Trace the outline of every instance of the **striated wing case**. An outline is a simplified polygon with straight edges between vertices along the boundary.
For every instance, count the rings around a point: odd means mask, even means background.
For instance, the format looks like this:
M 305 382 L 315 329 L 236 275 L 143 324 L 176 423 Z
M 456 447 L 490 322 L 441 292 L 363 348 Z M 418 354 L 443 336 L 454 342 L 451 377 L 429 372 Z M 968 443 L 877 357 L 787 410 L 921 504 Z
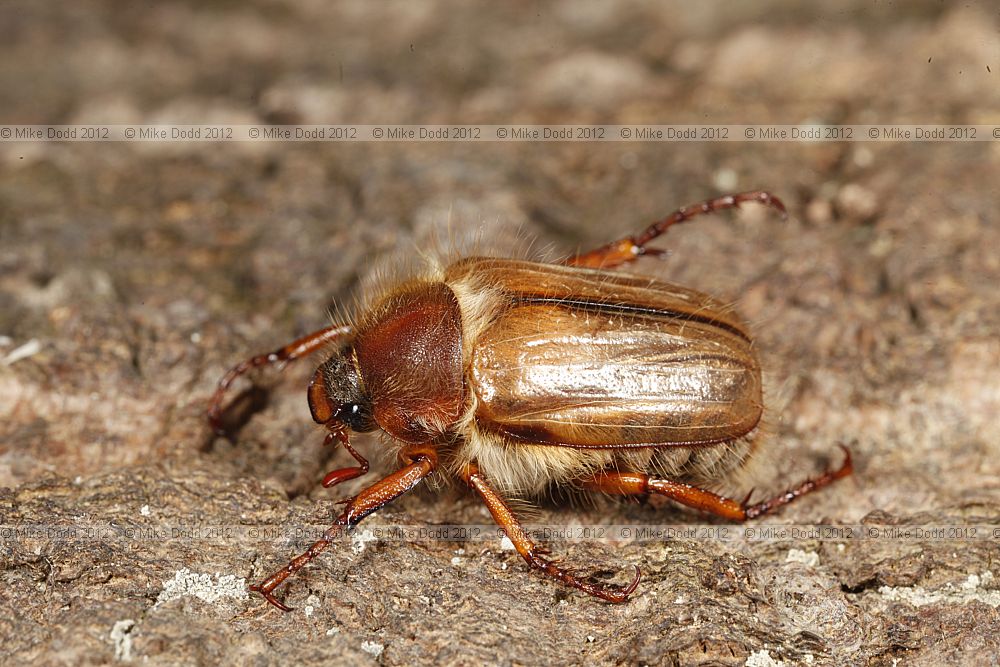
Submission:
M 724 303 L 693 290 L 639 276 L 515 260 L 471 258 L 449 267 L 447 280 L 472 276 L 504 294 L 502 309 L 475 343 L 468 377 L 478 401 L 476 417 L 480 426 L 523 441 L 589 448 L 705 445 L 732 440 L 755 428 L 762 414 L 760 368 L 744 325 Z

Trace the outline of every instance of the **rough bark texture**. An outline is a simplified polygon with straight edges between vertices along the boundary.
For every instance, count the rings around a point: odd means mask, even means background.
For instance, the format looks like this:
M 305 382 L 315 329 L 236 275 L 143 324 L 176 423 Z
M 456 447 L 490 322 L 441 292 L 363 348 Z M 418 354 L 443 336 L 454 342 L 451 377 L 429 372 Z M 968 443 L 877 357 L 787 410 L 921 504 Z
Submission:
M 331 304 L 351 304 L 366 278 L 450 233 L 498 249 L 528 244 L 560 254 L 606 242 L 680 206 L 722 192 L 766 187 L 783 197 L 792 213 L 786 222 L 757 207 L 673 230 L 662 242 L 671 256 L 635 268 L 727 298 L 753 323 L 771 382 L 772 434 L 756 483 L 759 497 L 836 460 L 835 442 L 850 443 L 858 460 L 855 477 L 787 508 L 765 524 L 999 525 L 1000 306 L 996 185 L 1000 156 L 995 143 L 445 143 L 341 144 L 0 143 L 0 359 L 34 339 L 37 353 L 0 367 L 0 524 L 131 527 L 187 525 L 325 525 L 361 480 L 329 493 L 317 481 L 348 456 L 326 451 L 305 407 L 303 387 L 313 362 L 259 378 L 272 389 L 243 395 L 247 421 L 232 441 L 211 437 L 202 415 L 215 381 L 235 361 L 323 325 Z M 532 3 L 468 6 L 451 3 L 139 5 L 80 2 L 6 4 L 0 11 L 0 122 L 17 122 L 508 122 L 937 122 L 1000 123 L 998 15 L 990 3 L 845 3 L 822 17 L 796 4 Z M 645 573 L 636 598 L 620 607 L 600 603 L 530 573 L 500 542 L 340 542 L 280 592 L 297 611 L 284 615 L 242 589 L 283 563 L 305 542 L 285 539 L 133 539 L 117 532 L 100 539 L 0 538 L 0 638 L 8 664 L 311 664 L 637 663 L 660 664 L 990 664 L 999 650 L 997 540 L 894 539 L 554 543 L 555 553 L 622 581 L 633 564 Z M 705 518 L 670 506 L 600 503 L 580 506 L 542 505 L 536 520 L 549 523 L 705 524 Z M 371 525 L 489 522 L 476 500 L 453 489 L 411 495 L 370 519 Z M 175 594 L 183 568 L 201 577 L 187 595 Z M 378 438 L 358 438 L 354 443 L 377 460 Z

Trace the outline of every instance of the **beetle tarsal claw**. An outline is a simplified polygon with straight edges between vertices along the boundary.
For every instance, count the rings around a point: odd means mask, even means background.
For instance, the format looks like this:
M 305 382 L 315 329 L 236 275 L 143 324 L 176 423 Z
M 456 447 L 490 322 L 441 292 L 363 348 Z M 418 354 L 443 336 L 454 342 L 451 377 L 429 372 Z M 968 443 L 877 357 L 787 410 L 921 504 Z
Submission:
M 608 585 L 600 586 L 604 594 L 599 594 L 600 597 L 614 603 L 622 603 L 628 601 L 632 593 L 636 590 L 641 578 L 641 572 L 639 566 L 634 566 L 635 571 L 633 579 L 627 586 L 623 587 L 612 585 Z
M 278 600 L 269 589 L 267 591 L 263 585 L 252 585 L 248 587 L 250 591 L 259 593 L 264 597 L 267 602 L 285 612 L 289 612 L 294 610 L 294 608 L 289 607 Z
M 614 590 L 627 597 L 634 592 L 641 578 L 641 572 L 638 566 L 634 566 L 634 573 L 632 581 L 626 586 L 622 587 L 615 585 L 608 585 L 609 589 Z
M 623 589 L 623 593 L 628 596 L 632 594 L 635 590 L 641 578 L 641 571 L 639 566 L 635 565 L 634 568 L 635 571 L 633 580 L 628 586 Z
M 853 469 L 853 463 L 850 449 L 845 445 L 841 443 L 838 443 L 838 447 L 844 452 L 845 459 L 839 470 L 842 474 L 842 476 L 850 473 Z

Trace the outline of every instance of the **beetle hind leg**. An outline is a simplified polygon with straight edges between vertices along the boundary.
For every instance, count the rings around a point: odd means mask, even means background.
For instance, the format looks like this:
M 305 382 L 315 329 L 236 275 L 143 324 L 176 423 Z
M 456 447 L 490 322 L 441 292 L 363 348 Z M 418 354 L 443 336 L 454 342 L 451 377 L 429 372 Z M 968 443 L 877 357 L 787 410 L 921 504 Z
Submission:
M 662 234 L 673 225 L 693 219 L 697 216 L 725 209 L 738 208 L 742 203 L 755 202 L 774 208 L 784 216 L 786 209 L 780 199 L 766 191 L 752 191 L 718 197 L 701 203 L 681 208 L 662 220 L 652 223 L 640 234 L 623 238 L 588 252 L 577 254 L 563 261 L 565 265 L 602 269 L 612 268 L 635 260 L 642 256 L 663 254 L 665 251 L 647 248 L 647 244 Z
M 474 464 L 469 464 L 462 472 L 462 477 L 486 504 L 493 518 L 503 529 L 522 558 L 532 567 L 540 570 L 550 577 L 592 595 L 613 603 L 626 602 L 639 583 L 640 573 L 638 566 L 631 582 L 623 587 L 589 581 L 575 571 L 548 557 L 548 550 L 534 543 L 524 530 L 503 497 L 492 487 Z
M 716 494 L 696 486 L 661 478 L 655 478 L 643 473 L 602 472 L 579 481 L 583 488 L 616 495 L 633 496 L 644 496 L 655 492 L 681 504 L 734 521 L 744 521 L 758 517 L 811 492 L 815 491 L 851 474 L 853 467 L 850 451 L 841 444 L 846 460 L 837 468 L 828 470 L 818 477 L 806 480 L 781 494 L 759 503 L 749 504 L 749 494 L 742 502 Z

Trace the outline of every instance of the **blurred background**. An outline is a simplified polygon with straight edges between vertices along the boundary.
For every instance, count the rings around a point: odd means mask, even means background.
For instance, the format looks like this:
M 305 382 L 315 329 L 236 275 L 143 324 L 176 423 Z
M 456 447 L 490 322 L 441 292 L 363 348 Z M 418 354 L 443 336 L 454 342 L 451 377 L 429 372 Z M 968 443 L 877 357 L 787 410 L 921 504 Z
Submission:
M 375 272 L 409 261 L 443 235 L 476 240 L 491 254 L 526 247 L 557 257 L 630 233 L 681 206 L 739 190 L 768 189 L 786 201 L 788 220 L 755 206 L 674 229 L 657 243 L 671 254 L 634 269 L 730 299 L 754 327 L 770 381 L 775 439 L 758 472 L 757 489 L 775 491 L 838 458 L 835 442 L 851 444 L 859 467 L 854 478 L 782 511 L 774 522 L 998 525 L 1000 370 L 1000 233 L 995 195 L 1000 153 L 997 142 L 521 142 L 187 143 L 1 142 L 0 147 L 0 517 L 4 526 L 89 521 L 120 528 L 180 521 L 327 524 L 338 501 L 372 478 L 327 492 L 317 482 L 347 455 L 323 450 L 303 397 L 313 361 L 259 378 L 262 389 L 243 394 L 245 422 L 231 440 L 212 437 L 202 416 L 215 382 L 229 365 L 326 324 L 328 311 L 352 304 Z M 747 124 L 1000 124 L 1000 16 L 989 2 L 838 3 L 821 9 L 790 2 L 323 3 L 302 2 L 14 3 L 0 4 L 0 124 Z M 257 580 L 288 560 L 298 542 L 84 541 L 0 540 L 0 636 L 11 659 L 51 664 L 268 662 L 625 662 L 744 665 L 754 661 L 938 664 L 996 652 L 995 541 L 701 542 L 552 545 L 572 563 L 607 563 L 607 577 L 638 564 L 646 574 L 636 601 L 618 608 L 596 603 L 528 572 L 516 556 L 492 544 L 379 544 L 355 554 L 333 549 L 287 588 L 290 616 L 266 609 L 256 597 L 158 599 L 181 568 Z M 573 523 L 705 523 L 705 518 L 677 508 L 599 502 L 580 509 L 542 503 L 541 521 Z M 372 522 L 487 523 L 476 500 L 455 491 L 406 497 Z M 378 438 L 357 438 L 357 445 L 378 462 Z

